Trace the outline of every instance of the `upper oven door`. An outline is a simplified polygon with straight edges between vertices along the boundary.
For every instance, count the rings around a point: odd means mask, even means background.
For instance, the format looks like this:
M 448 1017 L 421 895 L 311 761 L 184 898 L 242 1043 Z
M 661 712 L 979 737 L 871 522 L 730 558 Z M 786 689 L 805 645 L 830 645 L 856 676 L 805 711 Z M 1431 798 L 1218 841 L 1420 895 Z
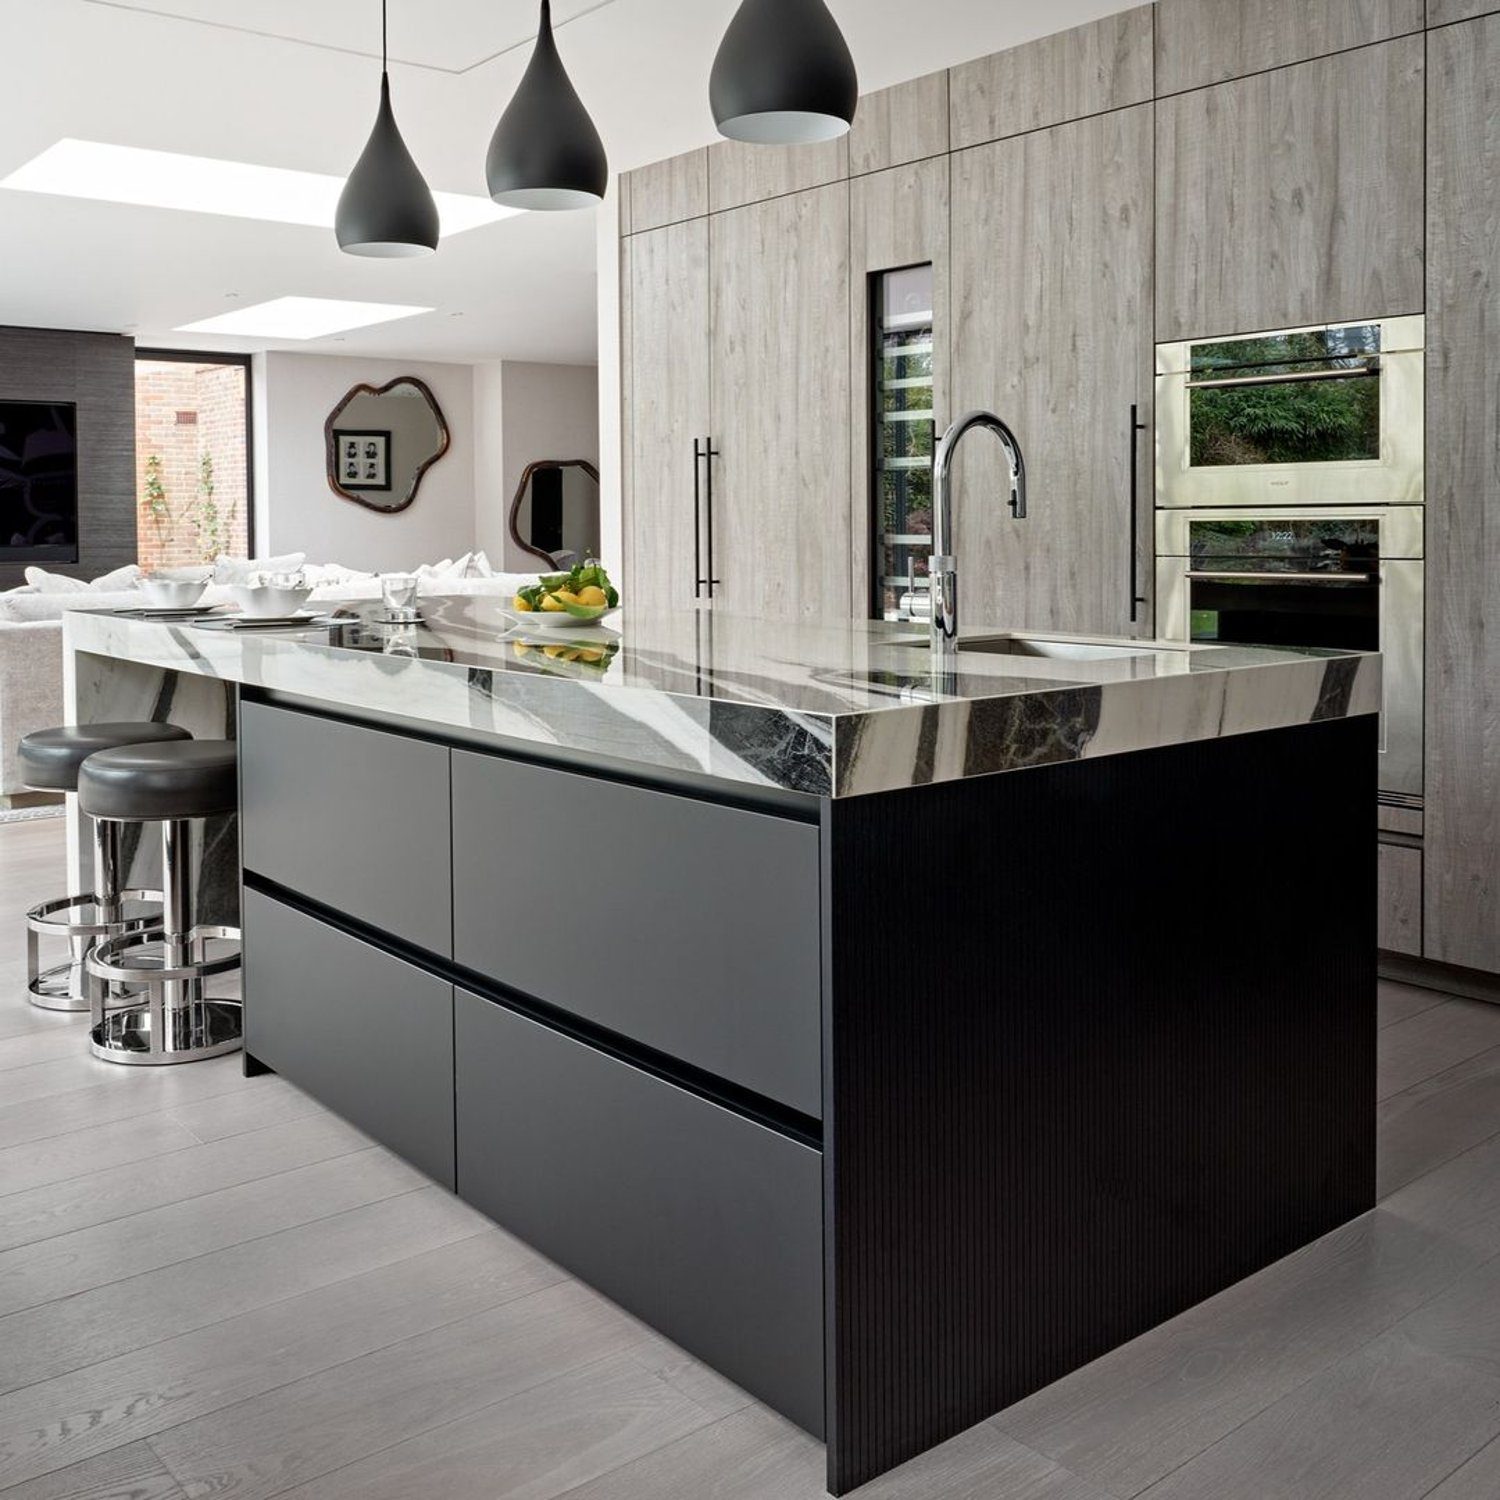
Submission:
M 1162 345 L 1157 348 L 1157 500 L 1165 507 L 1237 507 L 1413 504 L 1424 499 L 1424 318 L 1415 316 Z

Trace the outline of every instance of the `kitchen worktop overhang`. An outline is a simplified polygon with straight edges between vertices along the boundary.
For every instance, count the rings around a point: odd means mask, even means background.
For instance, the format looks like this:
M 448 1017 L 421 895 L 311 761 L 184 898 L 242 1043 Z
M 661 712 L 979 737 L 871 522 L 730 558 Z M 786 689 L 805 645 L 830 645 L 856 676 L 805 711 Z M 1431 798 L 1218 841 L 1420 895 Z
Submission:
M 700 775 L 756 788 L 845 797 L 1379 712 L 1380 658 L 1366 653 L 1016 635 L 1012 655 L 969 649 L 939 663 L 930 658 L 923 625 L 851 621 L 784 623 L 691 611 L 669 616 L 616 615 L 607 626 L 563 631 L 519 630 L 494 599 L 443 596 L 424 599 L 417 625 L 381 624 L 378 603 L 340 605 L 340 623 L 299 629 L 225 630 L 113 611 L 72 611 L 65 617 L 69 650 L 301 697 L 342 711 L 392 717 L 516 745 L 533 753 L 596 756 L 651 772 Z M 965 644 L 992 640 L 1005 631 L 966 630 Z

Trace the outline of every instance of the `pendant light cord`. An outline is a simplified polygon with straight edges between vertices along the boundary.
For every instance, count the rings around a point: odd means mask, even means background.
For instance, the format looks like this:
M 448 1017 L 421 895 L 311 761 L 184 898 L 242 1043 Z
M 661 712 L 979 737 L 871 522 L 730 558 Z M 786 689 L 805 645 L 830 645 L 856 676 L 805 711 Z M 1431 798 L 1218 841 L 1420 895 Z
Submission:
M 387 0 L 381 0 L 382 8 L 382 72 L 384 78 L 388 73 L 387 11 Z

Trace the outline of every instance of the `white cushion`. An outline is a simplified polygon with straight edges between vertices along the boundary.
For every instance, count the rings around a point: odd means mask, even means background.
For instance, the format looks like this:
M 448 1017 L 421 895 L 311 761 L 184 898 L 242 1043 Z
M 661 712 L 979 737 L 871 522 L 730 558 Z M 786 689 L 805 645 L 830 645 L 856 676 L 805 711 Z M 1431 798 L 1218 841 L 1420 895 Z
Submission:
M 49 572 L 34 566 L 27 566 L 23 572 L 27 582 L 42 594 L 66 594 L 85 592 L 89 586 L 86 580 Z
M 115 592 L 138 587 L 142 577 L 142 570 L 137 564 L 130 564 L 94 579 L 89 582 L 89 590 L 101 592 Z
M 248 583 L 253 575 L 295 572 L 303 567 L 306 557 L 305 551 L 273 557 L 253 559 L 231 557 L 224 553 L 215 558 L 213 582 L 219 584 L 240 585 Z
M 349 568 L 339 564 L 305 564 L 302 570 L 307 583 L 314 588 L 335 584 L 340 584 L 374 579 L 376 574 Z
M 63 594 L 41 592 L 31 595 L 9 596 L 9 611 L 12 619 L 23 622 L 58 620 L 68 611 L 83 609 L 140 608 L 141 597 L 138 591 L 123 591 L 105 592 L 86 588 L 79 592 Z
M 490 578 L 495 576 L 495 570 L 491 564 L 484 549 L 471 553 L 467 575 L 471 578 Z
M 448 579 L 459 579 L 475 576 L 471 566 L 474 554 L 466 553 L 457 558 L 447 558 L 435 563 L 419 565 L 414 571 L 414 576 L 425 580 Z

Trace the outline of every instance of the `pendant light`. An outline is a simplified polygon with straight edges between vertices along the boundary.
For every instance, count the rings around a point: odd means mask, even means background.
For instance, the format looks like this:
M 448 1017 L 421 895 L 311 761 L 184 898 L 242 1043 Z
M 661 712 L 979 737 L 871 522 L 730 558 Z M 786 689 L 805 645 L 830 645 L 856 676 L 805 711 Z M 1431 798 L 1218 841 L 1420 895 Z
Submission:
M 824 0 L 742 0 L 716 55 L 710 78 L 710 102 L 720 134 L 730 139 L 761 144 L 802 144 L 829 140 L 846 133 L 853 121 L 858 97 L 857 73 L 847 44 Z
M 382 34 L 382 70 L 380 104 L 372 132 L 340 195 L 334 220 L 339 247 L 349 254 L 378 258 L 410 257 L 432 253 L 438 247 L 440 228 L 436 204 L 398 128 L 391 108 L 387 51 L 386 0 L 381 0 Z
M 596 205 L 607 191 L 609 170 L 603 144 L 559 57 L 552 31 L 550 0 L 541 0 L 539 31 L 532 57 L 513 97 L 499 121 L 489 147 L 485 171 L 491 198 L 501 205 L 528 210 L 566 210 Z

